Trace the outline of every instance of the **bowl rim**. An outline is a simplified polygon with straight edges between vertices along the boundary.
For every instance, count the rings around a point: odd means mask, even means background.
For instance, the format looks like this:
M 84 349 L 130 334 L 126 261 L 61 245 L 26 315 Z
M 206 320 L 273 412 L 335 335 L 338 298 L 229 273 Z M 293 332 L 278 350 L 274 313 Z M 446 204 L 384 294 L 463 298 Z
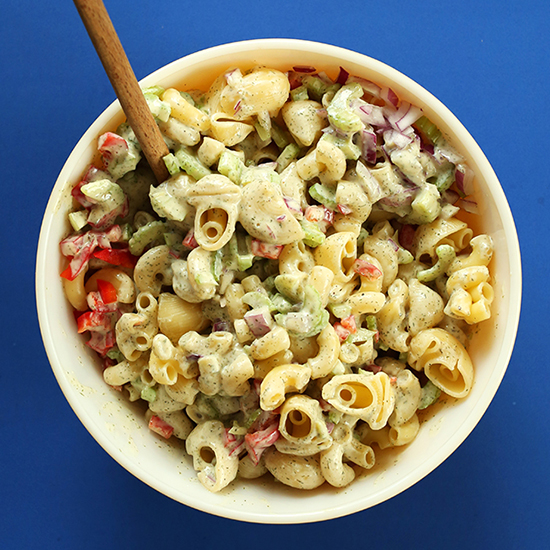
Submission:
M 361 53 L 330 44 L 300 39 L 267 38 L 232 42 L 200 50 L 170 62 L 140 80 L 140 85 L 149 85 L 163 79 L 178 67 L 199 63 L 214 56 L 253 50 L 294 50 L 319 53 L 367 67 L 394 80 L 400 80 L 413 94 L 452 122 L 455 136 L 468 152 L 475 156 L 477 165 L 487 178 L 492 179 L 491 193 L 501 215 L 510 261 L 510 285 L 517 293 L 509 301 L 509 315 L 506 321 L 505 340 L 498 358 L 503 367 L 491 377 L 481 399 L 454 434 L 440 447 L 435 459 L 431 457 L 423 465 L 378 493 L 378 498 L 372 501 L 367 494 L 364 498 L 352 500 L 347 504 L 322 510 L 304 511 L 299 518 L 289 514 L 267 515 L 263 513 L 245 512 L 190 497 L 186 498 L 134 463 L 117 448 L 105 439 L 87 412 L 81 409 L 73 394 L 74 390 L 66 376 L 56 349 L 55 339 L 49 329 L 50 319 L 45 278 L 41 276 L 48 261 L 46 250 L 51 228 L 46 221 L 54 214 L 60 190 L 68 179 L 67 175 L 71 172 L 71 160 L 79 155 L 100 130 L 121 109 L 118 100 L 113 101 L 93 122 L 74 147 L 60 172 L 47 204 L 40 230 L 35 268 L 35 283 L 36 303 L 40 329 L 50 366 L 67 401 L 81 422 L 108 454 L 136 477 L 151 487 L 180 503 L 214 515 L 247 522 L 268 523 L 305 523 L 328 520 L 358 512 L 379 504 L 408 489 L 442 464 L 463 442 L 473 430 L 491 403 L 506 372 L 515 345 L 521 308 L 522 290 L 521 256 L 516 228 L 510 208 L 501 185 L 492 167 L 475 140 L 450 110 L 433 95 L 405 74 L 378 60 Z

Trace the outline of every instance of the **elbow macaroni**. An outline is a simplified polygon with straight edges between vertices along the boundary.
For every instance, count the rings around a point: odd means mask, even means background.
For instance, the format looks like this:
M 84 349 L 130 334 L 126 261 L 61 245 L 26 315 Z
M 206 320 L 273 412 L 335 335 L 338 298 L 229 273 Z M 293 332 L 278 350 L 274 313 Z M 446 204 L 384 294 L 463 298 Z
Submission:
M 400 137 L 413 140 L 402 148 L 389 131 L 382 96 L 371 107 L 385 124 L 365 124 L 357 109 L 372 99 L 357 82 L 329 83 L 327 77 L 258 67 L 244 72 L 236 67 L 219 76 L 205 92 L 182 93 L 174 88 L 157 91 L 164 110 L 158 125 L 172 153 L 165 158 L 171 177 L 161 184 L 146 179 L 144 196 L 119 180 L 128 197 L 128 216 L 122 211 L 109 227 L 82 228 L 60 243 L 69 264 L 62 281 L 68 301 L 78 313 L 78 331 L 91 333 L 87 344 L 103 358 L 105 383 L 146 404 L 151 430 L 183 439 L 200 481 L 211 492 L 223 491 L 236 477 L 252 479 L 268 474 L 289 487 L 310 490 L 324 484 L 342 488 L 373 467 L 379 450 L 411 444 L 421 428 L 424 407 L 438 399 L 438 391 L 457 399 L 467 396 L 474 382 L 474 366 L 467 350 L 469 328 L 490 318 L 495 289 L 490 267 L 495 247 L 490 234 L 475 235 L 456 206 L 448 204 L 432 182 L 441 167 L 419 148 L 418 128 L 411 126 Z M 428 196 L 435 204 L 420 204 Z M 104 256 L 93 257 L 98 246 Z M 98 260 L 111 254 L 119 259 Z

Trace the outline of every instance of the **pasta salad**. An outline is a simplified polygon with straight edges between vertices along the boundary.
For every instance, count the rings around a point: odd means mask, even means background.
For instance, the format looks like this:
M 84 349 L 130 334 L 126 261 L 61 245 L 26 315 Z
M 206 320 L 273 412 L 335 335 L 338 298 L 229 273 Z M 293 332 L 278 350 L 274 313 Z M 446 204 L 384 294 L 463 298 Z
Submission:
M 238 477 L 248 479 L 269 475 L 292 488 L 313 489 L 325 483 L 342 488 L 373 467 L 378 453 L 413 442 L 420 428 L 422 411 L 437 402 L 442 394 L 459 399 L 467 396 L 474 381 L 474 367 L 467 350 L 471 327 L 490 318 L 493 290 L 488 266 L 494 250 L 490 235 L 474 233 L 463 213 L 476 213 L 471 168 L 420 109 L 399 98 L 391 89 L 351 75 L 343 68 L 333 79 L 312 67 L 296 66 L 286 72 L 264 67 L 226 70 L 205 91 L 152 87 L 142 90 L 170 151 L 164 160 L 171 177 L 158 185 L 127 122 L 98 137 L 98 158 L 71 190 L 75 207 L 68 217 L 73 231 L 59 244 L 67 265 L 61 274 L 66 296 L 75 311 L 77 329 L 101 360 L 106 384 L 143 404 L 148 427 L 160 437 L 182 439 L 201 483 L 210 491 L 220 491 Z

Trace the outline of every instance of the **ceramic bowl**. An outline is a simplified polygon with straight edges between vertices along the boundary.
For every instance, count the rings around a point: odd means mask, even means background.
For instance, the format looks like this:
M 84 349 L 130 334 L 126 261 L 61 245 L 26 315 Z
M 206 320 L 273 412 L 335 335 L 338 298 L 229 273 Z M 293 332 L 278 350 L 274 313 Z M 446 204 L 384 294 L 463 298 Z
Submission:
M 77 333 L 73 314 L 64 296 L 60 276 L 62 261 L 58 243 L 69 231 L 66 214 L 71 207 L 70 189 L 83 173 L 95 154 L 98 135 L 107 130 L 114 130 L 124 118 L 117 100 L 110 105 L 83 135 L 66 162 L 53 189 L 44 216 L 39 240 L 36 271 L 37 308 L 43 340 L 52 369 L 67 400 L 88 431 L 112 458 L 145 483 L 167 496 L 186 505 L 219 516 L 257 523 L 301 523 L 325 520 L 359 512 L 389 499 L 420 481 L 443 462 L 468 436 L 489 406 L 506 371 L 512 352 L 520 314 L 521 288 L 520 252 L 514 222 L 503 190 L 488 160 L 467 130 L 440 101 L 408 77 L 381 62 L 357 53 L 325 44 L 289 39 L 265 39 L 227 44 L 195 53 L 169 64 L 143 79 L 142 85 L 178 86 L 184 82 L 187 87 L 203 89 L 220 73 L 230 67 L 249 68 L 259 64 L 286 71 L 297 65 L 313 66 L 335 77 L 342 66 L 350 73 L 392 88 L 400 98 L 418 106 L 447 136 L 475 172 L 476 192 L 480 214 L 477 218 L 475 231 L 488 233 L 494 238 L 495 252 L 491 267 L 495 291 L 492 319 L 481 324 L 471 343 L 470 352 L 475 366 L 476 378 L 472 391 L 466 399 L 440 406 L 436 414 L 426 415 L 416 440 L 407 447 L 379 454 L 380 460 L 368 474 L 342 489 L 335 489 L 326 484 L 312 491 L 299 491 L 265 479 L 233 483 L 220 493 L 210 493 L 200 484 L 182 445 L 170 440 L 164 441 L 149 430 L 141 412 L 120 393 L 111 389 L 103 381 L 97 359 Z

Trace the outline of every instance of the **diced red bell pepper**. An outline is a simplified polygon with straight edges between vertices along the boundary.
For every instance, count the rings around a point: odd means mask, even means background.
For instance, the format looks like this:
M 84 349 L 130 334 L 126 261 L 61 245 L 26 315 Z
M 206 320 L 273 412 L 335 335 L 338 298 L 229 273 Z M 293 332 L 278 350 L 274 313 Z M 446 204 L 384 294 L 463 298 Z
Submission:
M 311 205 L 306 208 L 305 213 L 306 220 L 317 224 L 321 230 L 321 231 L 326 232 L 328 228 L 333 224 L 334 220 L 334 212 L 326 207 L 319 205 Z
M 194 236 L 194 231 L 190 230 L 186 235 L 182 242 L 182 245 L 188 248 L 193 249 L 198 247 L 199 246 Z
M 276 442 L 279 437 L 278 422 L 276 421 L 268 425 L 265 429 L 251 433 L 247 433 L 245 436 L 245 445 L 252 462 L 256 465 L 258 464 L 264 451 Z
M 168 439 L 172 436 L 174 429 L 173 427 L 159 417 L 155 415 L 151 416 L 151 417 L 148 425 L 149 429 L 167 439 Z
M 337 204 L 337 207 L 339 211 L 342 215 L 347 215 L 351 214 L 353 210 L 349 207 L 347 205 L 341 204 Z
M 98 311 L 87 311 L 78 317 L 77 321 L 78 333 L 82 333 L 88 331 L 106 332 L 112 329 L 111 319 L 106 313 Z
M 110 264 L 122 267 L 130 268 L 134 268 L 137 262 L 138 257 L 131 254 L 128 249 L 117 249 L 112 248 L 108 249 L 102 249 L 93 253 L 93 257 L 104 261 Z
M 104 160 L 108 161 L 117 156 L 128 151 L 129 147 L 127 141 L 122 137 L 112 132 L 107 132 L 98 137 L 98 149 Z
M 101 296 L 101 298 L 105 304 L 111 304 L 117 302 L 117 291 L 115 286 L 111 282 L 98 278 L 97 281 L 98 290 Z
M 283 245 L 279 245 L 267 243 L 256 239 L 252 239 L 251 246 L 251 252 L 256 256 L 271 259 L 278 259 L 281 254 L 284 247 Z
M 333 326 L 337 336 L 338 336 L 340 343 L 344 342 L 349 336 L 351 334 L 350 330 L 346 328 L 339 322 L 335 322 Z
M 377 279 L 382 276 L 381 270 L 376 266 L 370 262 L 367 261 L 357 257 L 353 265 L 354 272 L 366 278 L 371 281 Z
M 96 331 L 91 332 L 91 337 L 86 343 L 86 345 L 98 353 L 103 358 L 109 350 L 115 346 L 116 342 L 116 338 L 113 330 L 108 330 L 110 331 L 104 333 Z
M 345 318 L 340 321 L 342 326 L 348 330 L 349 330 L 351 334 L 355 334 L 357 331 L 356 321 L 354 315 L 349 315 L 349 316 Z
M 225 428 L 223 438 L 224 447 L 229 449 L 229 454 L 232 455 L 235 453 L 240 454 L 245 444 L 243 436 L 237 436 L 230 433 L 230 428 Z

